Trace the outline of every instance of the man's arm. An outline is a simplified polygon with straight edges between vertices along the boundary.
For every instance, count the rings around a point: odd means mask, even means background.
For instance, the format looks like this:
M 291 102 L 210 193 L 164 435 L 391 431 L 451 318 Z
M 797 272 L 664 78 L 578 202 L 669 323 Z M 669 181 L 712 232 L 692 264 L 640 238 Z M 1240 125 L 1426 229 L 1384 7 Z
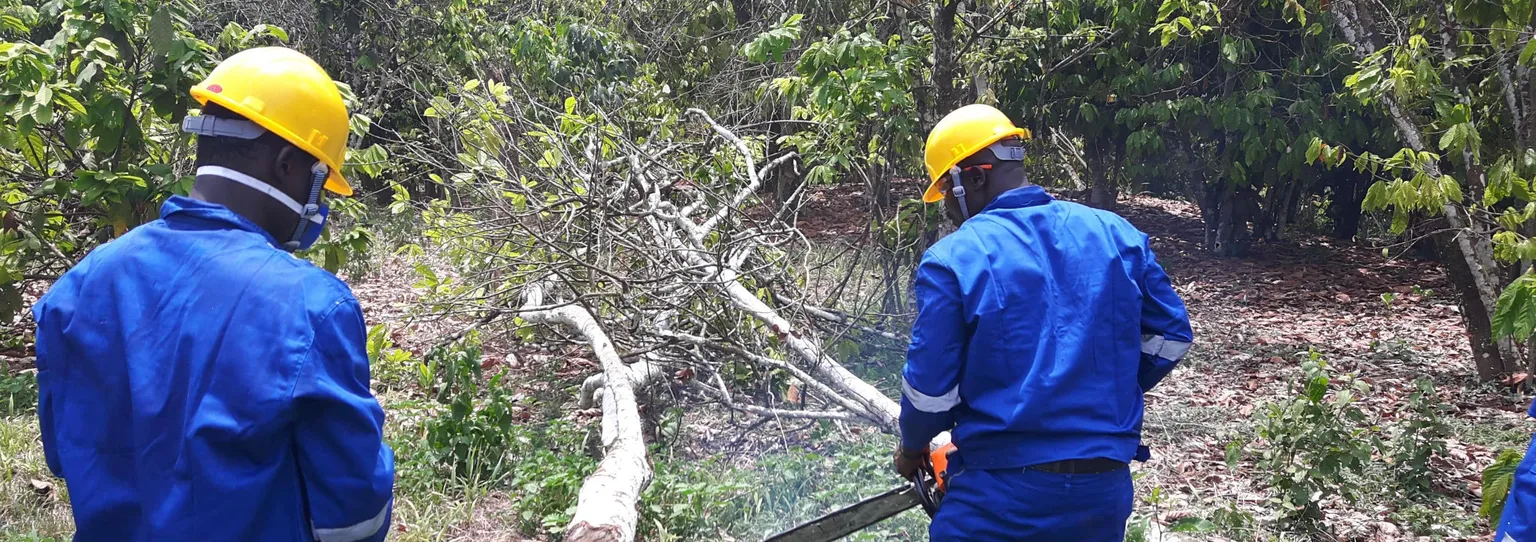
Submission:
M 56 431 L 53 416 L 53 394 L 55 373 L 50 368 L 56 363 L 52 359 L 53 345 L 53 334 L 46 325 L 44 319 L 47 308 L 46 302 L 40 302 L 33 308 L 33 317 L 36 324 L 35 347 L 37 374 L 38 400 L 37 412 L 41 439 L 46 463 L 50 471 L 55 477 L 64 478 L 62 466 L 59 456 Z
M 1191 347 L 1193 339 L 1192 330 L 1184 303 L 1173 288 L 1169 278 L 1154 256 L 1147 237 L 1143 234 L 1142 239 L 1146 256 L 1145 266 L 1141 282 L 1143 298 L 1142 325 L 1142 353 L 1139 367 L 1138 380 L 1143 392 L 1150 390 L 1170 373 Z
M 304 487 L 313 537 L 319 542 L 382 541 L 389 532 L 395 464 L 392 451 L 383 441 L 384 412 L 369 389 L 369 367 L 365 348 L 366 330 L 357 301 L 350 299 L 337 305 L 315 330 L 315 337 L 307 363 L 302 369 L 294 391 L 295 433 L 295 452 Z
M 932 253 L 924 257 L 917 272 L 915 291 L 918 312 L 912 333 L 912 339 L 903 373 L 903 387 L 900 422 L 903 449 L 912 452 L 926 450 L 932 438 L 955 425 L 951 410 L 960 403 L 959 386 L 964 353 L 968 335 L 961 292 L 955 273 Z

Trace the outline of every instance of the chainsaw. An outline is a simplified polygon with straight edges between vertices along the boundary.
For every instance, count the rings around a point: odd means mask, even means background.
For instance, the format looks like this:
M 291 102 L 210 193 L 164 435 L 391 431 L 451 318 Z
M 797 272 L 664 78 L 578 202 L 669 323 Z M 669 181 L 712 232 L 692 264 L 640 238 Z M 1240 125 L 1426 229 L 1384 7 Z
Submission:
M 789 530 L 767 538 L 763 542 L 831 542 L 871 526 L 919 505 L 931 517 L 936 513 L 946 490 L 948 459 L 948 454 L 956 450 L 955 444 L 948 443 L 932 451 L 919 472 L 913 475 L 910 483 L 835 511 Z

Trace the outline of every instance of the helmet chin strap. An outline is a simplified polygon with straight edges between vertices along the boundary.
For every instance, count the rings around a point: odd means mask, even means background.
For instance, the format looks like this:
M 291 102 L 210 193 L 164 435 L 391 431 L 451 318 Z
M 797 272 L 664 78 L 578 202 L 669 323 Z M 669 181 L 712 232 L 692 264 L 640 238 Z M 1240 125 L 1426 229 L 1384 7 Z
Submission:
M 302 207 L 297 225 L 289 241 L 283 243 L 283 248 L 291 253 L 302 248 L 302 240 L 307 228 L 320 226 L 311 224 L 312 219 L 320 215 L 320 208 L 318 204 L 320 192 L 323 188 L 325 181 L 329 174 L 329 168 L 323 162 L 316 162 L 311 169 L 311 179 L 307 202 Z
M 967 220 L 970 216 L 965 196 L 966 192 L 963 186 L 962 179 L 962 170 L 957 166 L 953 166 L 950 171 L 951 179 L 950 192 L 956 200 L 959 206 L 962 216 L 962 220 Z

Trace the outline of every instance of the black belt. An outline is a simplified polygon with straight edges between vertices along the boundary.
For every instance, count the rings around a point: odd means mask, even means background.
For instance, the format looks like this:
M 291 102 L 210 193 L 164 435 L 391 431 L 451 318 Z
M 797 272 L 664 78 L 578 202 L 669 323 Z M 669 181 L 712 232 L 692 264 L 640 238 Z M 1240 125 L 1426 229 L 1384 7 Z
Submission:
M 1105 458 L 1094 458 L 1092 459 L 1083 459 L 1069 460 L 1026 466 L 1026 469 L 1049 473 L 1064 474 L 1100 474 L 1128 467 L 1127 463 Z

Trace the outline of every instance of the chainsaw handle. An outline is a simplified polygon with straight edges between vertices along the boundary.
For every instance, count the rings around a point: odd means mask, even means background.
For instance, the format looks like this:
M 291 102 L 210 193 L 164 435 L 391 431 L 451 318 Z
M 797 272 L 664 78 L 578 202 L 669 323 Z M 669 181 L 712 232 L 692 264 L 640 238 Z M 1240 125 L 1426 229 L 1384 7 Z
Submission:
M 930 478 L 926 475 L 931 471 L 931 467 L 927 467 L 925 470 L 914 474 L 911 478 L 916 492 L 923 509 L 930 518 L 934 517 L 938 510 L 940 498 L 935 489 L 931 487 Z

